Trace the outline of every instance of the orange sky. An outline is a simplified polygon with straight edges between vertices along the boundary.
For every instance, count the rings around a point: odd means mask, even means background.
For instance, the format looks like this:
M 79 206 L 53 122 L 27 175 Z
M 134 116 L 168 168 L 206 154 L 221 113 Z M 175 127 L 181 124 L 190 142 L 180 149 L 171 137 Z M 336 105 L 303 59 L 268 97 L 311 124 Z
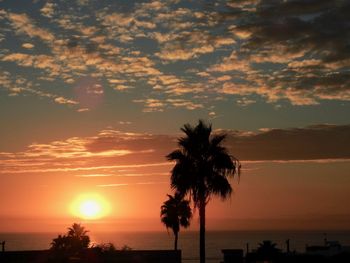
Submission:
M 201 119 L 211 122 L 216 133 L 224 132 L 228 134 L 225 144 L 230 153 L 242 161 L 243 169 L 240 183 L 232 182 L 236 194 L 224 203 L 214 198 L 208 207 L 208 229 L 259 229 L 276 228 L 299 229 L 350 229 L 350 209 L 347 203 L 350 198 L 350 59 L 349 44 L 348 1 L 305 1 L 215 1 L 210 6 L 200 1 L 173 0 L 129 1 L 36 1 L 1 0 L 0 14 L 0 231 L 62 231 L 74 222 L 84 220 L 73 217 L 69 207 L 81 194 L 98 194 L 109 203 L 111 210 L 104 218 L 84 223 L 91 229 L 117 230 L 164 230 L 159 219 L 160 206 L 169 192 L 169 173 L 173 164 L 166 161 L 165 156 L 176 148 L 176 140 L 181 135 L 179 129 L 186 123 L 195 124 Z M 198 229 L 198 219 L 194 217 L 191 229 Z
M 31 174 L 26 173 L 9 175 L 0 186 L 2 195 L 6 197 L 1 199 L 0 231 L 44 231 L 64 229 L 63 227 L 71 222 L 83 222 L 93 229 L 122 231 L 135 230 L 162 230 L 163 228 L 159 220 L 159 210 L 162 203 L 166 198 L 166 194 L 171 192 L 169 188 L 169 172 L 171 165 L 172 164 L 149 167 L 126 168 L 128 175 L 124 176 L 109 174 L 80 173 L 79 177 L 70 172 L 41 173 Z M 243 162 L 243 170 L 240 182 L 235 179 L 232 183 L 236 193 L 224 203 L 215 197 L 209 205 L 207 213 L 208 221 L 208 229 L 316 229 L 338 229 L 349 228 L 350 212 L 344 205 L 350 197 L 349 189 L 350 181 L 348 174 L 350 161 L 328 161 L 252 162 Z M 68 209 L 79 194 L 94 193 L 103 197 L 111 205 L 111 212 L 107 217 L 93 221 L 75 218 Z M 193 220 L 191 229 L 198 229 L 197 213 Z

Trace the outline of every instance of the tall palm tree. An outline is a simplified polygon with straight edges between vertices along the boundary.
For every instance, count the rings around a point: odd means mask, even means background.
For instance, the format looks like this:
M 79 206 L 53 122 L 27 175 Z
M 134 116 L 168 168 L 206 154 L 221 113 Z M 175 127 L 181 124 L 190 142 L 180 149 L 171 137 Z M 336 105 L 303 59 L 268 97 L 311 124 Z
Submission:
M 174 196 L 168 195 L 168 200 L 164 202 L 161 208 L 161 220 L 164 225 L 168 228 L 172 229 L 175 237 L 174 245 L 174 249 L 177 250 L 178 236 L 179 231 L 181 226 L 187 228 L 190 224 L 190 220 L 192 216 L 192 212 L 188 200 L 184 200 L 182 196 L 176 192 Z
M 215 135 L 211 135 L 212 129 L 211 124 L 207 124 L 203 121 L 199 120 L 198 125 L 193 127 L 189 124 L 185 124 L 180 130 L 185 133 L 184 137 L 179 138 L 178 143 L 178 149 L 167 155 L 167 160 L 176 162 L 171 172 L 171 187 L 184 196 L 188 194 L 194 203 L 194 207 L 199 209 L 200 227 L 200 262 L 205 263 L 205 213 L 206 207 L 212 195 L 217 195 L 224 199 L 230 196 L 232 189 L 227 177 L 233 177 L 237 172 L 239 175 L 240 165 L 238 160 L 229 154 L 226 148 L 221 145 L 227 134 Z

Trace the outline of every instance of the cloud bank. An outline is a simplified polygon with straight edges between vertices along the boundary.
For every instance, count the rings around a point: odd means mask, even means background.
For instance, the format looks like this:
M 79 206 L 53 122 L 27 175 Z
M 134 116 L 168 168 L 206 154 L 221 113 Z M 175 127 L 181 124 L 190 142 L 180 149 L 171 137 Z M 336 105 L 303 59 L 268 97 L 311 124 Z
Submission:
M 23 173 L 67 173 L 81 177 L 120 176 L 164 175 L 168 173 L 173 164 L 166 161 L 165 156 L 177 147 L 177 140 L 180 135 L 160 135 L 141 133 L 130 133 L 110 129 L 102 131 L 94 137 L 75 137 L 60 141 L 56 141 L 46 144 L 37 143 L 29 145 L 25 151 L 19 152 L 0 152 L 0 174 Z M 300 161 L 317 160 L 322 161 L 350 159 L 350 125 L 329 125 L 323 124 L 303 128 L 285 129 L 265 129 L 258 132 L 250 132 L 227 130 L 216 130 L 215 133 L 227 133 L 225 144 L 230 153 L 242 161 Z

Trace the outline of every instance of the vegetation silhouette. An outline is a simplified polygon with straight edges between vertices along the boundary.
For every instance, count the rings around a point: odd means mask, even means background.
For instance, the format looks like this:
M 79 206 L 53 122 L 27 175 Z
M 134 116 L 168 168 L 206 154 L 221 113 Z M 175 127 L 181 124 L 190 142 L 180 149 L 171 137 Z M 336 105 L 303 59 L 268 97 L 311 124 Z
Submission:
M 175 238 L 174 243 L 174 250 L 177 250 L 178 239 L 178 235 L 181 226 L 187 228 L 190 224 L 190 220 L 192 217 L 192 212 L 190 206 L 190 202 L 184 199 L 179 193 L 175 193 L 174 196 L 168 195 L 168 200 L 165 201 L 161 207 L 161 222 L 168 228 L 172 229 Z
M 75 223 L 70 227 L 69 227 L 66 235 L 60 235 L 52 241 L 50 250 L 52 256 L 52 260 L 56 262 L 64 262 L 68 260 L 73 257 L 79 257 L 79 256 L 83 250 L 88 248 L 90 243 L 90 239 L 88 235 L 87 236 L 88 231 L 82 226 L 79 224 Z
M 104 243 L 98 244 L 92 247 L 99 249 L 102 252 L 107 252 L 116 251 L 116 248 L 114 244 L 110 242 L 106 243 Z
M 227 134 L 212 135 L 212 128 L 211 124 L 206 124 L 203 120 L 199 120 L 197 126 L 193 127 L 189 124 L 185 124 L 180 130 L 186 135 L 178 139 L 178 148 L 166 156 L 169 161 L 175 161 L 176 163 L 171 172 L 171 187 L 183 196 L 188 195 L 194 203 L 194 207 L 199 209 L 200 227 L 200 263 L 205 263 L 205 216 L 206 206 L 210 200 L 212 195 L 219 195 L 223 200 L 230 196 L 232 192 L 232 188 L 228 180 L 228 178 L 240 173 L 240 165 L 239 160 L 229 154 L 227 149 L 221 145 Z
M 264 260 L 270 260 L 275 259 L 280 255 L 281 251 L 281 250 L 276 247 L 278 245 L 270 240 L 264 240 L 261 244 L 260 242 L 256 252 L 259 258 L 263 259 Z

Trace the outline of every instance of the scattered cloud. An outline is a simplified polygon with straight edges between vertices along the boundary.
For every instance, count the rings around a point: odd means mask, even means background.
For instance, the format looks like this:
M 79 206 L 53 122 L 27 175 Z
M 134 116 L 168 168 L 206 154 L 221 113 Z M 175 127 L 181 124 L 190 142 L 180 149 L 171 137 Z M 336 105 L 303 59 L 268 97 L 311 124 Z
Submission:
M 91 110 L 88 108 L 80 108 L 76 111 L 79 112 L 86 112 Z
M 144 100 L 134 100 L 134 102 L 140 103 L 144 103 L 145 106 L 143 110 L 145 112 L 160 112 L 164 111 L 165 104 L 160 100 L 156 99 L 146 99 Z
M 67 99 L 63 97 L 57 97 L 53 100 L 57 103 L 60 104 L 66 104 L 75 105 L 79 103 L 73 100 Z
M 80 100 L 59 99 L 69 97 L 68 93 L 51 94 L 47 82 L 63 82 L 63 87 L 72 87 L 78 79 L 88 76 L 95 78 L 101 83 L 108 83 L 102 88 L 130 94 L 130 102 L 143 103 L 143 112 L 161 112 L 174 107 L 181 107 L 190 110 L 213 106 L 218 96 L 234 100 L 240 105 L 249 106 L 254 101 L 246 99 L 251 95 L 259 96 L 268 103 L 283 104 L 287 101 L 296 106 L 321 104 L 326 100 L 350 101 L 350 76 L 349 27 L 346 16 L 350 7 L 346 0 L 337 0 L 335 4 L 321 0 L 306 1 L 280 0 L 215 1 L 214 5 L 203 5 L 198 2 L 190 5 L 185 1 L 169 1 L 163 2 L 154 0 L 149 2 L 126 3 L 117 7 L 112 2 L 99 5 L 89 3 L 94 10 L 93 14 L 86 13 L 88 1 L 74 1 L 69 9 L 60 2 L 47 2 L 39 6 L 38 15 L 33 12 L 24 12 L 15 7 L 1 10 L 1 26 L 0 38 L 7 48 L 2 48 L 0 58 L 2 66 L 12 76 L 16 76 L 19 68 L 28 68 L 23 73 L 25 79 L 30 79 L 34 95 L 50 94 L 51 100 L 64 105 L 72 105 Z M 10 96 L 16 96 L 26 92 L 27 87 L 17 83 L 16 87 L 6 88 Z M 23 50 L 18 50 L 10 45 L 15 41 L 22 43 Z M 204 102 L 195 99 L 197 95 L 207 98 Z M 29 69 L 33 69 L 36 79 L 29 74 Z M 82 104 L 81 112 L 90 107 Z
M 256 101 L 248 98 L 246 97 L 242 97 L 242 98 L 237 100 L 237 104 L 240 106 L 245 107 L 250 105 L 256 103 Z
M 21 34 L 23 33 L 31 37 L 36 37 L 45 41 L 52 41 L 55 39 L 54 38 L 53 34 L 49 31 L 36 26 L 35 22 L 26 14 L 24 13 L 20 14 L 8 12 L 7 16 L 10 21 L 12 26 L 16 31 L 17 33 Z
M 316 105 L 322 100 L 349 100 L 348 70 L 350 66 L 348 43 L 349 25 L 344 22 L 350 6 L 348 2 L 339 0 L 336 4 L 321 0 L 311 1 L 263 1 L 239 1 L 239 5 L 234 1 L 228 1 L 226 7 L 225 14 L 218 10 L 214 12 L 214 18 L 222 26 L 227 28 L 228 34 L 233 34 L 241 39 L 241 45 L 229 57 L 223 58 L 221 62 L 211 67 L 208 71 L 217 72 L 239 71 L 243 74 L 247 74 L 245 78 L 249 83 L 253 93 L 261 95 L 271 102 L 282 99 L 287 99 L 294 105 Z M 264 94 L 259 90 L 264 86 Z
M 23 48 L 30 49 L 34 48 L 34 45 L 30 43 L 23 43 L 22 46 Z
M 184 108 L 189 110 L 193 110 L 197 109 L 204 108 L 204 105 L 201 103 L 192 102 L 192 101 L 184 99 L 173 99 L 169 98 L 164 101 L 157 99 L 153 99 L 137 100 L 133 101 L 139 103 L 144 103 L 144 112 L 161 112 L 165 110 L 163 109 L 170 108 Z
M 121 125 L 130 125 L 133 123 L 129 121 L 119 121 L 118 123 Z
M 40 10 L 43 16 L 49 17 L 50 18 L 52 17 L 54 13 L 54 9 L 55 5 L 54 3 L 47 2 Z
M 181 99 L 168 99 L 167 102 L 172 106 L 176 108 L 185 108 L 189 110 L 193 110 L 205 107 L 203 105 L 203 104 L 191 102 L 192 101 L 188 101 Z

